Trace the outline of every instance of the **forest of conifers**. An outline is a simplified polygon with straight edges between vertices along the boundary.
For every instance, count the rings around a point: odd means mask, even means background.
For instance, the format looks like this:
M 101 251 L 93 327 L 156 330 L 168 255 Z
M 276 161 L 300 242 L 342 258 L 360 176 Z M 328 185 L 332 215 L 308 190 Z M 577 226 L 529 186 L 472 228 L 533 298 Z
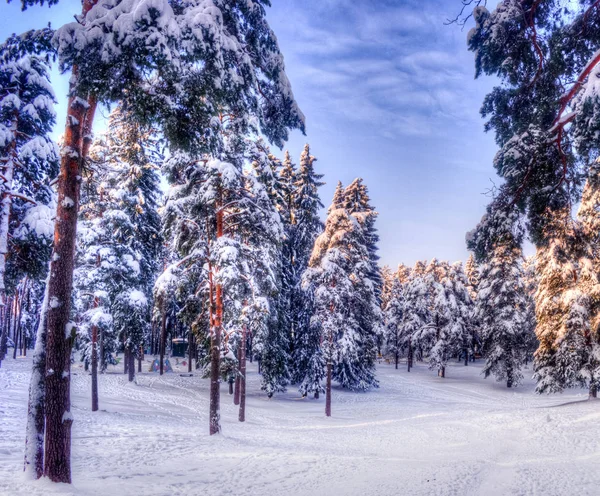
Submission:
M 468 48 L 474 54 L 476 76 L 495 76 L 497 83 L 483 101 L 481 113 L 499 148 L 493 164 L 500 179 L 481 222 L 465 237 L 471 256 L 465 263 L 430 259 L 411 266 L 379 267 L 377 211 L 363 179 L 338 184 L 333 199 L 320 197 L 325 170 L 307 143 L 298 158 L 283 151 L 291 130 L 305 131 L 305 117 L 296 102 L 276 37 L 266 20 L 267 0 L 84 0 L 73 22 L 56 28 L 43 27 L 9 37 L 0 47 L 0 366 L 17 357 L 32 355 L 24 466 L 27 473 L 57 482 L 71 482 L 71 366 L 80 362 L 91 375 L 91 409 L 96 412 L 103 401 L 97 378 L 117 362 L 132 383 L 147 354 L 157 359 L 156 374 L 166 373 L 175 343 L 185 343 L 188 371 L 210 380 L 209 434 L 221 432 L 221 383 L 228 383 L 242 422 L 246 420 L 246 364 L 257 361 L 261 389 L 268 399 L 291 388 L 310 398 L 324 397 L 324 415 L 335 415 L 332 386 L 360 393 L 378 387 L 377 364 L 386 363 L 409 370 L 419 361 L 445 379 L 449 363 L 484 362 L 482 372 L 512 388 L 520 385 L 531 362 L 538 393 L 556 393 L 572 387 L 584 387 L 594 399 L 600 382 L 600 20 L 598 1 L 505 0 L 489 10 L 481 0 L 457 2 L 458 17 L 449 24 L 475 23 L 468 35 Z M 50 76 L 54 64 L 70 75 L 66 122 L 56 122 L 54 109 L 57 99 Z M 93 127 L 101 108 L 109 114 L 105 128 Z M 23 9 L 37 9 L 45 0 L 22 0 Z M 525 242 L 533 243 L 536 255 L 524 256 Z M 63 130 L 59 144 L 50 137 L 54 127 Z

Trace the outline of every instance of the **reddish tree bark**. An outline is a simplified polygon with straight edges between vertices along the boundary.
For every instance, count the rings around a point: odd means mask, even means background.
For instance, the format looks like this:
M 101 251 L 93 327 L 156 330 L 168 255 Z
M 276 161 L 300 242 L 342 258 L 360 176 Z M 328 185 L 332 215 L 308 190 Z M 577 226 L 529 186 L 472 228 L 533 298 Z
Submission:
M 49 300 L 48 305 L 46 365 L 46 429 L 44 465 L 44 474 L 55 482 L 71 483 L 71 466 L 70 461 L 72 416 L 70 410 L 70 356 L 73 336 L 68 335 L 72 288 L 77 220 L 78 215 L 82 164 L 88 152 L 91 140 L 91 132 L 95 109 L 95 100 L 88 101 L 74 94 L 73 83 L 77 82 L 78 68 L 74 65 L 72 73 L 70 93 L 67 108 L 67 117 L 58 183 L 58 192 L 53 251 L 50 267 L 50 277 L 48 285 Z M 83 0 L 81 22 L 85 22 L 85 16 L 98 0 Z
M 213 325 L 211 331 L 211 344 L 210 397 L 209 420 L 209 428 L 210 436 L 219 433 L 221 429 L 220 424 L 220 357 L 221 335 L 223 316 L 223 289 L 220 283 L 214 284 L 212 276 L 212 270 L 209 270 L 210 288 L 215 288 Z M 219 190 L 219 198 L 216 205 L 216 220 L 217 240 L 223 236 L 223 225 L 224 215 L 222 207 L 222 192 Z

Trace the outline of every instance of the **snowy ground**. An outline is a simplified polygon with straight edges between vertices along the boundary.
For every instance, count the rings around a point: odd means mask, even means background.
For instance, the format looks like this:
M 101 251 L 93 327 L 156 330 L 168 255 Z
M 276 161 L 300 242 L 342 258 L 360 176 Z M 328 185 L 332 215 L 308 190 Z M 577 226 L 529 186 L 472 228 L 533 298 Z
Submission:
M 208 381 L 197 377 L 181 377 L 177 372 L 162 376 L 144 371 L 135 384 L 129 384 L 123 374 L 111 373 L 100 376 L 100 412 L 90 412 L 90 378 L 77 364 L 73 371 L 73 486 L 53 485 L 45 481 L 27 482 L 21 474 L 25 415 L 30 359 L 7 359 L 0 369 L 0 495 L 34 495 L 50 494 L 101 495 L 264 495 L 370 495 L 600 495 L 600 401 L 587 401 L 583 390 L 541 397 L 534 394 L 532 381 L 513 391 L 480 376 L 480 365 L 450 366 L 444 380 L 420 364 L 410 373 L 382 363 L 377 370 L 382 388 L 362 395 L 336 390 L 333 396 L 333 418 L 324 417 L 324 400 L 302 399 L 293 390 L 270 400 L 261 393 L 255 366 L 250 364 L 247 423 L 237 423 L 237 411 L 224 383 L 222 398 L 223 435 L 208 437 Z

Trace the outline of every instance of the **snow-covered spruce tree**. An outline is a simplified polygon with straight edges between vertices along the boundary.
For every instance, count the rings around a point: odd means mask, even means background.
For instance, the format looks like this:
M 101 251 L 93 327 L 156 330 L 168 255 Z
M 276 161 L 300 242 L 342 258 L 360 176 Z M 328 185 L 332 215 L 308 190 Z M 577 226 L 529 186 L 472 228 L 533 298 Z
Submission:
M 473 351 L 473 314 L 474 308 L 473 301 L 469 293 L 467 277 L 463 267 L 462 262 L 456 262 L 450 265 L 449 282 L 451 287 L 450 291 L 456 303 L 456 314 L 454 324 L 454 334 L 462 336 L 462 352 L 464 360 L 464 365 L 468 365 L 469 356 Z
M 555 211 L 549 211 L 545 229 L 546 245 L 539 246 L 536 259 L 539 276 L 539 283 L 536 299 L 537 336 L 539 341 L 539 347 L 534 356 L 534 369 L 538 392 L 557 392 L 572 386 L 588 387 L 592 398 L 597 394 L 600 366 L 598 359 L 599 341 L 597 317 L 597 308 L 600 291 L 598 276 L 593 267 L 592 249 L 579 224 L 571 218 L 569 209 L 565 207 Z
M 425 278 L 430 298 L 429 303 L 429 321 L 426 326 L 418 331 L 415 336 L 416 343 L 427 352 L 430 368 L 437 368 L 439 377 L 445 377 L 446 365 L 450 357 L 462 349 L 465 338 L 466 328 L 461 315 L 453 289 L 451 269 L 447 262 L 441 262 L 434 258 L 428 265 L 425 272 Z
M 361 352 L 361 359 L 370 364 L 375 361 L 377 350 L 383 339 L 382 315 L 380 310 L 382 285 L 381 273 L 378 263 L 379 257 L 377 253 L 379 237 L 375 226 L 375 222 L 378 214 L 370 203 L 370 198 L 368 194 L 368 189 L 361 178 L 357 178 L 345 188 L 343 196 L 343 207 L 350 214 L 358 219 L 364 231 L 365 241 L 369 257 L 365 283 L 371 285 L 378 303 L 376 310 L 372 307 L 372 303 L 369 298 L 362 300 L 357 300 L 357 305 L 362 306 L 358 311 L 357 315 L 360 325 L 360 331 L 364 348 Z M 336 195 L 332 201 L 336 201 Z
M 257 217 L 256 235 L 246 241 L 258 252 L 262 251 L 262 256 L 256 253 L 261 262 L 254 266 L 252 294 L 261 296 L 257 298 L 258 303 L 251 298 L 248 306 L 254 316 L 249 321 L 255 323 L 257 330 L 252 334 L 261 366 L 262 380 L 262 388 L 270 398 L 275 392 L 284 391 L 290 379 L 289 367 L 290 361 L 290 282 L 289 244 L 285 245 L 288 239 L 291 214 L 289 210 L 289 185 L 281 181 L 281 162 L 269 153 L 268 147 L 260 146 L 257 154 L 253 154 L 253 170 L 257 178 L 257 184 L 248 183 L 248 187 L 257 188 L 251 192 L 259 209 L 273 218 L 280 226 L 280 231 L 273 230 L 269 236 L 263 236 L 268 231 L 267 226 L 261 226 L 261 220 Z M 244 328 L 253 329 L 253 325 L 245 325 Z M 261 323 L 257 316 L 261 316 L 265 322 Z M 262 186 L 263 192 L 256 186 Z M 266 304 L 261 303 L 261 299 L 265 300 Z
M 526 307 L 524 324 L 526 328 L 525 336 L 526 340 L 525 347 L 526 351 L 525 362 L 526 366 L 532 358 L 539 345 L 535 332 L 536 326 L 536 318 L 535 297 L 538 287 L 538 279 L 537 275 L 535 255 L 532 255 L 523 259 L 523 281 L 525 293 Z
M 363 325 L 366 312 L 374 322 L 379 320 L 380 310 L 373 284 L 369 278 L 370 270 L 368 255 L 366 229 L 366 215 L 358 212 L 351 215 L 344 209 L 332 209 L 329 214 L 324 233 L 317 238 L 311 259 L 310 266 L 303 277 L 303 284 L 307 289 L 315 291 L 315 312 L 312 319 L 313 323 L 322 329 L 322 343 L 330 338 L 334 351 L 333 355 L 325 354 L 325 358 L 331 362 L 333 377 L 342 387 L 363 390 L 377 385 L 375 374 L 376 342 L 374 334 L 365 331 Z M 338 299 L 334 306 L 336 315 L 330 319 L 328 304 L 331 298 Z M 332 323 L 341 317 L 344 323 L 329 337 Z M 329 275 L 330 253 L 336 267 L 331 268 L 338 276 Z M 339 277 L 343 278 L 338 289 L 337 285 Z M 328 288 L 332 289 L 332 295 L 326 294 Z M 347 285 L 346 278 L 351 286 Z
M 341 181 L 338 181 L 331 204 L 328 210 L 328 215 L 331 210 L 339 208 L 344 208 L 344 195 L 345 189 Z
M 369 386 L 364 380 L 360 360 L 359 349 L 362 344 L 360 340 L 359 323 L 353 311 L 353 305 L 356 294 L 356 284 L 360 282 L 360 274 L 355 273 L 359 260 L 368 256 L 363 232 L 357 221 L 343 209 L 332 209 L 328 216 L 324 232 L 317 238 L 309 266 L 303 275 L 303 286 L 314 294 L 314 313 L 311 320 L 321 330 L 321 344 L 318 354 L 320 359 L 324 361 L 326 366 L 326 374 L 321 370 L 315 371 L 317 376 L 304 379 L 317 383 L 317 387 L 321 387 L 319 382 L 325 374 L 326 415 L 331 416 L 331 388 L 334 372 L 345 387 Z
M 383 293 L 386 297 L 385 306 L 383 309 L 384 315 L 384 341 L 386 353 L 392 356 L 394 360 L 395 368 L 398 369 L 399 359 L 403 347 L 402 332 L 402 325 L 405 318 L 404 289 L 398 277 L 394 277 L 391 282 L 391 287 L 389 294 Z M 385 287 L 385 277 L 384 279 L 384 289 Z
M 526 360 L 527 348 L 531 330 L 526 321 L 528 308 L 522 269 L 522 250 L 523 230 L 520 224 L 520 216 L 516 209 L 492 203 L 471 239 L 477 243 L 470 245 L 480 257 L 479 291 L 476 301 L 476 318 L 479 323 L 485 361 L 483 372 L 486 378 L 492 375 L 499 381 L 505 381 L 508 388 L 518 385 L 523 377 L 521 370 Z
M 471 252 L 465 265 L 465 272 L 467 279 L 468 284 L 467 288 L 472 299 L 475 301 L 477 297 L 479 290 L 480 270 L 473 254 Z
M 159 179 L 155 170 L 160 157 L 156 140 L 150 131 L 144 129 L 124 113 L 120 107 L 111 113 L 108 132 L 94 147 L 91 154 L 94 173 L 90 175 L 81 211 L 81 255 L 78 259 L 75 286 L 79 296 L 76 301 L 76 307 L 83 315 L 80 337 L 85 347 L 82 359 L 92 363 L 92 375 L 96 373 L 95 357 L 91 355 L 92 348 L 100 352 L 100 369 L 105 370 L 107 363 L 114 363 L 113 353 L 117 348 L 117 341 L 123 345 L 125 368 L 131 381 L 135 376 L 134 357 L 141 358 L 142 346 L 149 333 L 149 327 L 152 290 L 161 248 L 160 221 L 157 211 L 157 198 L 159 194 Z
M 293 195 L 293 242 L 292 246 L 294 261 L 294 269 L 298 279 L 302 276 L 308 265 L 316 238 L 323 231 L 323 224 L 318 213 L 323 206 L 317 189 L 324 184 L 320 180 L 323 176 L 315 172 L 314 165 L 316 158 L 310 154 L 310 149 L 307 143 L 301 155 L 299 168 L 296 172 Z M 305 395 L 307 391 L 303 384 L 315 384 L 314 380 L 307 378 L 306 374 L 315 369 L 311 364 L 320 335 L 314 325 L 310 323 L 312 312 L 312 296 L 309 290 L 302 289 L 298 280 L 291 301 L 290 309 L 294 336 L 292 358 L 294 382 L 301 385 L 300 390 Z M 318 393 L 318 389 L 313 392 Z
M 254 118 L 263 134 L 278 145 L 287 139 L 289 128 L 303 127 L 303 117 L 294 100 L 277 42 L 265 18 L 264 4 L 256 2 L 214 0 L 208 10 L 204 1 L 155 3 L 139 0 L 129 2 L 85 0 L 78 20 L 61 27 L 54 38 L 63 70 L 72 70 L 70 93 L 58 192 L 58 211 L 55 235 L 56 242 L 51 270 L 48 322 L 48 365 L 53 372 L 48 381 L 48 393 L 53 401 L 46 413 L 47 436 L 45 464 L 45 474 L 55 482 L 70 482 L 70 446 L 69 353 L 72 338 L 64 335 L 69 319 L 79 195 L 80 167 L 88 152 L 96 101 L 123 101 L 126 109 L 135 111 L 135 118 L 158 123 L 170 143 L 175 147 L 204 151 L 219 148 L 219 109 L 230 108 L 245 132 L 250 128 L 250 118 Z M 24 7 L 42 2 L 38 0 L 22 0 Z
M 388 265 L 384 265 L 384 266 L 380 268 L 380 277 L 382 282 L 381 295 L 381 307 L 384 311 L 389 301 L 391 293 L 394 280 L 394 274 L 391 269 Z
M 430 319 L 430 296 L 428 290 L 425 274 L 425 266 L 423 262 L 417 261 L 408 279 L 404 285 L 403 293 L 404 303 L 404 315 L 399 332 L 401 345 L 407 350 L 407 356 L 408 372 L 412 368 L 414 359 L 415 351 L 417 352 L 417 357 L 422 360 L 423 352 L 423 345 L 419 340 L 420 336 L 418 335 L 422 329 L 426 327 Z

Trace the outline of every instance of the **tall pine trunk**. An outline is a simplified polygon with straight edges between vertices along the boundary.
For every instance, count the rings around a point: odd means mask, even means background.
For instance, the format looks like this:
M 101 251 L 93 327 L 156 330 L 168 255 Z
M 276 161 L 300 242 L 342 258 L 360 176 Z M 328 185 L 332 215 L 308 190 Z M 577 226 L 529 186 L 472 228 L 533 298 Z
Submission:
M 220 424 L 220 357 L 221 335 L 223 319 L 223 289 L 221 283 L 214 284 L 212 276 L 212 270 L 209 269 L 209 273 L 211 293 L 213 286 L 215 287 L 214 310 L 214 318 L 211 333 L 211 350 L 210 391 L 209 428 L 210 436 L 219 433 L 221 429 Z M 216 234 L 217 240 L 223 236 L 224 213 L 222 206 L 222 192 L 219 188 L 218 196 L 219 196 L 216 206 Z
M 242 339 L 240 347 L 240 363 L 239 367 L 240 383 L 239 414 L 239 421 L 244 423 L 245 419 L 246 391 L 246 331 L 244 328 L 242 331 Z
M 72 72 L 70 92 L 67 108 L 67 117 L 58 183 L 57 209 L 54 233 L 53 253 L 50 266 L 46 361 L 46 432 L 44 462 L 44 474 L 55 482 L 71 483 L 71 428 L 73 420 L 70 409 L 70 357 L 73 337 L 68 333 L 72 291 L 77 219 L 79 207 L 81 175 L 81 168 L 91 144 L 91 133 L 96 104 L 95 100 L 89 97 L 87 101 L 75 94 L 73 84 L 77 81 L 78 69 L 75 65 Z M 83 0 L 82 15 L 78 22 L 85 22 L 85 16 L 98 0 Z
M 45 386 L 46 364 L 47 313 L 48 301 L 48 278 L 41 308 L 32 360 L 33 364 L 30 382 L 27 421 L 24 463 L 24 471 L 32 478 L 40 479 L 44 472 L 43 460 L 44 450 L 45 424 L 45 404 L 46 390 Z
M 95 324 L 92 328 L 92 345 L 91 368 L 91 379 L 92 411 L 97 411 L 99 407 L 98 388 L 98 328 Z M 95 299 L 95 303 L 98 301 Z

